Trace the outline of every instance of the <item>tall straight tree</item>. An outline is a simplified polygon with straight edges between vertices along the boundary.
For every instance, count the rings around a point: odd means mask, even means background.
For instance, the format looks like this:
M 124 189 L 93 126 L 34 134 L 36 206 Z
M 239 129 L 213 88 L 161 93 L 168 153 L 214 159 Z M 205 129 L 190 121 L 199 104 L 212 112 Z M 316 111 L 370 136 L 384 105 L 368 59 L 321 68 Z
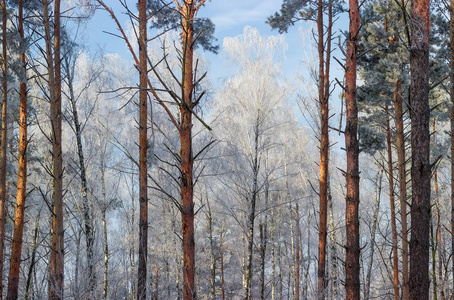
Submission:
M 395 203 L 394 180 L 394 171 L 391 141 L 391 131 L 389 115 L 389 109 L 388 104 L 385 104 L 386 120 L 386 131 L 387 149 L 388 171 L 389 192 L 391 220 L 392 238 L 393 265 L 393 274 L 394 296 L 395 300 L 399 300 L 399 279 L 398 256 L 398 248 L 397 231 L 395 209 Z
M 430 0 L 412 0 L 412 5 L 410 25 L 411 29 L 410 65 L 411 73 L 410 106 L 412 158 L 411 173 L 412 187 L 411 220 L 410 259 L 410 272 L 409 277 L 410 299 L 419 300 L 429 299 L 429 241 L 430 207 L 430 186 L 431 168 L 429 159 L 430 143 L 429 124 L 430 120 L 428 71 L 429 67 L 429 35 L 430 13 Z
M 147 0 L 139 0 L 139 37 L 138 41 L 139 45 L 139 64 L 140 81 L 139 104 L 139 200 L 140 204 L 139 219 L 139 248 L 138 280 L 137 299 L 141 300 L 145 300 L 147 295 L 146 290 L 147 267 L 148 223 L 148 207 L 147 184 L 147 136 L 147 74 Z
M 346 186 L 347 187 L 346 202 L 346 236 L 347 240 L 346 244 L 345 277 L 346 299 L 353 300 L 360 300 L 360 253 L 359 230 L 359 145 L 357 136 L 358 118 L 358 111 L 356 98 L 357 60 L 358 37 L 360 28 L 360 18 L 358 0 L 349 0 L 349 31 L 347 39 L 347 48 L 345 82 L 346 117 L 345 140 L 345 144 L 347 155 Z
M 64 241 L 63 218 L 63 196 L 62 191 L 63 187 L 62 148 L 62 129 L 61 92 L 61 75 L 60 34 L 61 25 L 60 18 L 60 0 L 55 0 L 54 5 L 54 36 L 53 55 L 52 55 L 50 42 L 51 40 L 49 34 L 46 47 L 49 47 L 47 55 L 49 70 L 49 76 L 52 72 L 53 77 L 53 81 L 49 80 L 49 88 L 51 97 L 50 104 L 50 112 L 52 132 L 51 133 L 53 168 L 52 166 L 53 186 L 53 206 L 51 240 L 50 261 L 49 292 L 49 300 L 63 299 L 64 287 Z M 48 5 L 47 0 L 42 3 Z
M 193 191 L 194 193 L 193 171 L 194 157 L 192 151 L 192 116 L 194 85 L 193 77 L 194 39 L 194 19 L 196 13 L 205 0 L 200 1 L 196 6 L 195 0 L 184 0 L 182 4 L 177 6 L 181 16 L 183 45 L 182 70 L 182 81 L 183 93 L 182 102 L 179 108 L 181 117 L 180 122 L 180 148 L 181 170 L 181 200 L 183 259 L 183 296 L 184 300 L 191 300 L 196 298 L 195 279 L 195 250 L 194 227 L 194 210 Z
M 27 175 L 27 125 L 27 71 L 27 66 L 25 54 L 25 50 L 22 50 L 20 54 L 21 68 L 22 76 L 20 84 L 20 99 L 19 122 L 19 145 L 18 168 L 18 176 L 15 214 L 13 240 L 12 245 L 7 300 L 14 300 L 18 298 L 18 292 L 21 260 L 23 237 L 23 233 L 25 217 L 26 183 Z M 25 0 L 18 1 L 18 29 L 22 44 L 25 40 L 24 29 L 24 6 Z
M 7 104 L 8 96 L 7 89 L 8 91 L 7 74 L 7 42 L 6 44 L 7 36 L 7 17 L 6 0 L 2 0 L 2 73 L 2 113 L 1 134 L 0 157 L 0 299 L 3 299 L 3 261 L 5 228 L 6 192 L 6 164 L 7 158 L 6 154 L 7 146 Z
M 450 118 L 451 150 L 451 232 L 454 233 L 454 158 L 454 97 L 454 0 L 450 0 L 450 5 L 449 9 L 450 15 L 450 52 L 449 60 L 450 64 L 450 80 L 451 86 L 450 90 L 451 110 Z M 451 235 L 451 249 L 454 249 L 454 235 L 452 233 Z M 454 259 L 451 265 L 454 271 Z
M 318 100 L 320 109 L 319 113 L 320 121 L 320 138 L 319 187 L 319 244 L 318 267 L 318 299 L 325 299 L 327 283 L 326 276 L 326 246 L 328 205 L 329 151 L 329 122 L 330 70 L 331 48 L 333 17 L 333 6 L 336 6 L 334 13 L 335 14 L 341 10 L 337 1 L 330 0 L 326 2 L 325 0 L 308 1 L 284 0 L 280 12 L 268 18 L 267 23 L 274 29 L 278 29 L 280 33 L 287 31 L 290 26 L 294 24 L 295 20 L 312 20 L 316 22 L 317 26 L 317 46 L 319 59 L 318 78 Z M 328 19 L 328 24 L 324 24 L 324 16 L 326 12 Z M 315 20 L 312 18 L 313 14 L 317 16 Z M 317 7 L 315 12 L 313 7 Z

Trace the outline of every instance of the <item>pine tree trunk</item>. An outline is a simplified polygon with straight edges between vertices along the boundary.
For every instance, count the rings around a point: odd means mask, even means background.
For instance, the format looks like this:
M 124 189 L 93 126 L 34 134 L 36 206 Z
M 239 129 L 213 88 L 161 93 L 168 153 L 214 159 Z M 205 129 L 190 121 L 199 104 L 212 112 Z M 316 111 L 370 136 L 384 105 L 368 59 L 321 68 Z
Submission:
M 49 290 L 49 300 L 63 299 L 64 285 L 64 240 L 63 217 L 63 202 L 62 191 L 63 187 L 62 150 L 62 122 L 61 99 L 61 66 L 60 43 L 60 0 L 55 0 L 54 5 L 54 69 L 52 69 L 55 78 L 54 85 L 49 88 L 53 91 L 54 96 L 51 102 L 51 111 L 52 139 L 53 168 L 52 172 L 53 176 L 53 202 L 52 235 L 50 265 Z
M 7 197 L 6 188 L 6 179 L 7 171 L 6 167 L 7 157 L 6 153 L 7 147 L 7 120 L 8 116 L 7 107 L 8 92 L 7 75 L 7 22 L 6 0 L 2 0 L 2 78 L 2 113 L 1 134 L 0 157 L 0 299 L 3 299 L 3 276 L 4 246 L 5 232 L 6 210 Z
M 158 300 L 159 298 L 159 271 L 158 266 L 159 265 L 155 264 L 155 289 L 154 300 Z
M 137 300 L 145 300 L 147 296 L 147 277 L 148 231 L 148 207 L 147 184 L 147 112 L 147 84 L 148 80 L 147 75 L 147 15 L 146 0 L 139 0 L 139 57 L 140 63 L 139 70 L 140 74 L 139 111 L 139 201 L 140 205 L 139 214 L 139 243 L 138 254 L 139 258 L 138 267 L 138 277 Z
M 180 147 L 181 169 L 181 189 L 183 248 L 183 281 L 184 285 L 183 292 L 183 300 L 191 300 L 196 298 L 195 281 L 195 252 L 194 229 L 193 172 L 192 131 L 192 125 L 193 91 L 193 53 L 195 4 L 193 0 L 184 0 L 181 10 L 183 29 L 182 33 L 183 43 L 182 71 L 183 81 L 183 102 L 180 106 L 181 125 L 180 128 Z
M 389 109 L 387 103 L 385 106 L 385 111 L 387 116 L 386 125 L 387 146 L 388 168 L 389 197 L 390 197 L 391 220 L 392 236 L 393 267 L 393 274 L 394 296 L 395 300 L 399 300 L 399 277 L 398 254 L 397 229 L 395 211 L 394 174 L 391 141 L 391 132 L 389 116 Z
M 317 20 L 319 67 L 319 78 L 318 82 L 320 111 L 320 126 L 321 130 L 320 141 L 319 185 L 319 238 L 318 271 L 318 294 L 317 299 L 321 300 L 325 300 L 326 278 L 325 280 L 326 264 L 326 247 L 327 225 L 327 199 L 329 150 L 329 108 L 328 97 L 325 93 L 325 78 L 324 39 L 323 10 L 323 0 L 318 0 L 318 15 Z M 329 36 L 327 40 L 331 40 Z M 299 297 L 299 293 L 297 293 L 297 297 Z
M 23 239 L 23 233 L 25 218 L 26 184 L 27 174 L 27 146 L 28 142 L 27 137 L 27 85 L 26 81 L 27 73 L 25 50 L 20 55 L 21 65 L 22 63 L 23 79 L 20 83 L 20 100 L 19 123 L 19 145 L 18 168 L 18 172 L 17 191 L 15 213 L 13 239 L 12 244 L 7 299 L 10 300 L 14 300 L 18 298 L 19 279 Z M 24 17 L 23 13 L 24 1 L 19 1 L 18 16 L 19 24 L 18 26 L 19 34 L 22 40 L 24 39 Z
M 430 213 L 430 184 L 431 170 L 429 158 L 430 145 L 429 130 L 429 123 L 430 111 L 428 98 L 429 90 L 428 72 L 429 66 L 429 28 L 430 4 L 429 0 L 413 0 L 412 5 L 411 25 L 412 35 L 410 56 L 411 68 L 411 81 L 410 102 L 412 161 L 411 171 L 412 179 L 411 231 L 410 250 L 410 300 L 424 300 L 429 299 L 429 235 Z
M 346 118 L 345 141 L 347 155 L 346 188 L 347 186 L 346 207 L 346 259 L 345 263 L 346 273 L 345 279 L 346 297 L 349 300 L 360 300 L 360 254 L 359 231 L 359 182 L 360 178 L 359 173 L 359 146 L 357 137 L 358 117 L 358 110 L 356 100 L 356 71 L 358 38 L 360 23 L 358 0 L 349 0 L 349 10 L 350 20 L 347 44 L 346 71 L 345 77 L 346 83 L 345 97 L 346 105 Z

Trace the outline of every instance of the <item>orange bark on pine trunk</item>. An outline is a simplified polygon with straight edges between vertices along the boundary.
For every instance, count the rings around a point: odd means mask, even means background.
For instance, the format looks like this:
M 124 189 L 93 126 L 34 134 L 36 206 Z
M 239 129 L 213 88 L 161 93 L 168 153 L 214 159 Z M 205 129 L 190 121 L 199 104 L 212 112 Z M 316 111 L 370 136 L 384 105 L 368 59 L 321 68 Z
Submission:
M 391 214 L 392 242 L 393 262 L 393 274 L 394 296 L 395 300 L 398 300 L 400 295 L 399 292 L 399 278 L 398 255 L 397 227 L 396 224 L 395 204 L 394 189 L 394 182 L 392 153 L 391 140 L 391 132 L 389 116 L 389 109 L 386 103 L 385 108 L 387 117 L 386 124 L 387 147 L 388 167 L 388 173 L 389 191 Z
M 61 88 L 61 69 L 60 40 L 60 0 L 55 0 L 54 5 L 54 73 L 55 83 L 50 88 L 54 90 L 54 96 L 51 100 L 51 109 L 52 142 L 53 168 L 52 172 L 53 176 L 53 205 L 52 228 L 52 236 L 50 256 L 49 298 L 52 300 L 63 299 L 64 287 L 64 241 L 63 218 L 63 197 L 62 193 L 63 187 L 62 148 L 61 146 L 62 136 Z
M 7 200 L 6 185 L 6 176 L 7 172 L 6 165 L 7 157 L 6 153 L 7 147 L 7 100 L 8 96 L 7 89 L 8 91 L 7 76 L 7 21 L 6 0 L 2 0 L 2 40 L 4 41 L 2 44 L 2 76 L 3 74 L 2 83 L 2 113 L 1 134 L 0 157 L 0 299 L 3 299 L 3 274 L 4 246 L 5 226 L 6 204 Z
M 139 111 L 139 200 L 140 204 L 139 231 L 139 245 L 138 280 L 137 299 L 142 300 L 146 299 L 147 293 L 147 266 L 148 232 L 148 207 L 147 184 L 147 111 L 147 80 L 147 17 L 146 0 L 139 0 L 139 57 L 140 63 L 139 70 L 140 74 Z
M 347 187 L 346 204 L 346 256 L 345 267 L 346 273 L 345 277 L 346 299 L 351 300 L 360 300 L 360 254 L 359 231 L 359 182 L 360 178 L 359 173 L 359 145 L 357 137 L 358 117 L 358 111 L 356 99 L 356 85 L 357 55 L 358 37 L 360 25 L 360 20 L 358 0 L 349 0 L 349 15 L 350 17 L 349 30 L 347 41 L 347 49 L 345 83 L 346 118 L 345 139 L 345 144 L 347 155 L 346 186 Z
M 20 82 L 20 101 L 19 124 L 19 145 L 18 168 L 18 174 L 17 189 L 15 213 L 13 239 L 12 244 L 7 297 L 8 300 L 13 300 L 18 299 L 18 294 L 20 270 L 21 258 L 23 239 L 23 233 L 25 218 L 26 183 L 27 175 L 27 160 L 26 153 L 28 140 L 27 139 L 27 99 L 26 64 L 25 51 L 19 54 L 22 66 L 24 79 Z M 18 28 L 21 39 L 24 39 L 24 14 L 23 16 L 24 0 L 19 1 L 18 16 L 19 23 Z
M 195 281 L 195 252 L 194 229 L 194 213 L 193 190 L 193 164 L 192 141 L 192 116 L 193 74 L 193 59 L 194 21 L 195 9 L 193 0 L 185 0 L 181 9 L 183 25 L 182 35 L 183 37 L 183 68 L 182 72 L 183 80 L 183 102 L 180 106 L 181 125 L 180 130 L 180 141 L 181 171 L 182 175 L 181 182 L 181 204 L 183 243 L 183 300 L 192 300 L 196 298 Z
M 328 9 L 328 27 L 326 47 L 326 62 L 325 59 L 324 37 L 323 12 L 323 1 L 319 0 L 318 5 L 318 16 L 317 20 L 318 40 L 319 70 L 319 88 L 320 118 L 321 137 L 320 135 L 320 152 L 319 175 L 319 228 L 318 283 L 318 299 L 322 300 L 325 299 L 325 290 L 327 286 L 326 275 L 326 250 L 328 198 L 329 148 L 329 76 L 331 45 L 332 6 L 330 2 Z

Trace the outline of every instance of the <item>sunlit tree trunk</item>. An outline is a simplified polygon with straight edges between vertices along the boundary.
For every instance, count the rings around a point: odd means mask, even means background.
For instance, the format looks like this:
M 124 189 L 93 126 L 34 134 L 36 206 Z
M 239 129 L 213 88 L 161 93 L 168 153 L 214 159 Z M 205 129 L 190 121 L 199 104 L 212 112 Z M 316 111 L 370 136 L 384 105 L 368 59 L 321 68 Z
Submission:
M 429 158 L 430 146 L 429 123 L 430 111 L 428 98 L 429 90 L 428 70 L 429 66 L 429 34 L 430 12 L 430 0 L 412 0 L 411 26 L 412 34 L 410 53 L 411 71 L 410 109 L 411 128 L 412 164 L 411 168 L 412 186 L 411 221 L 410 258 L 410 274 L 409 278 L 410 292 L 410 299 L 421 300 L 429 299 L 429 234 L 430 212 L 430 186 L 431 168 Z
M 180 106 L 181 123 L 179 132 L 180 136 L 181 180 L 181 195 L 183 246 L 183 281 L 184 285 L 183 292 L 183 296 L 184 300 L 191 300 L 196 298 L 196 292 L 194 284 L 195 280 L 195 252 L 194 229 L 194 211 L 193 190 L 194 186 L 193 179 L 193 166 L 194 160 L 192 148 L 192 121 L 193 95 L 194 91 L 193 60 L 194 25 L 194 21 L 196 9 L 196 3 L 192 0 L 184 0 L 181 8 L 182 22 L 183 28 L 182 32 L 183 44 L 182 70 L 183 82 L 183 102 Z
M 329 79 L 331 47 L 332 11 L 331 1 L 329 2 L 328 11 L 328 27 L 325 44 L 325 29 L 323 20 L 324 4 L 322 0 L 318 0 L 318 14 L 317 21 L 318 41 L 319 69 L 319 83 L 318 81 L 320 112 L 320 153 L 319 176 L 319 239 L 318 276 L 318 299 L 322 300 L 325 299 L 325 290 L 327 286 L 326 277 L 326 256 L 327 220 L 328 208 L 327 210 L 328 196 L 329 150 L 329 85 L 330 87 Z M 296 295 L 299 300 L 299 293 Z M 326 61 L 325 58 L 325 49 L 326 51 Z
M 345 89 L 346 113 L 345 145 L 347 154 L 346 186 L 347 188 L 346 203 L 346 256 L 345 267 L 346 273 L 345 278 L 346 298 L 350 300 L 360 300 L 360 254 L 359 231 L 359 159 L 359 145 L 357 137 L 358 117 L 358 110 L 356 100 L 356 80 L 358 35 L 360 27 L 360 20 L 358 0 L 349 0 L 349 13 L 350 19 L 347 43 L 346 69 L 345 80 L 346 84 Z
M 27 137 L 27 85 L 26 81 L 27 67 L 25 54 L 25 50 L 19 54 L 22 66 L 23 78 L 20 84 L 20 100 L 19 123 L 19 145 L 18 168 L 18 176 L 15 214 L 13 239 L 12 244 L 7 297 L 8 300 L 14 300 L 18 298 L 18 294 L 20 270 L 23 239 L 23 233 L 25 217 L 26 185 L 27 173 L 27 146 L 28 142 Z M 24 40 L 24 17 L 23 13 L 24 5 L 24 0 L 20 0 L 18 11 L 18 28 L 21 39 Z

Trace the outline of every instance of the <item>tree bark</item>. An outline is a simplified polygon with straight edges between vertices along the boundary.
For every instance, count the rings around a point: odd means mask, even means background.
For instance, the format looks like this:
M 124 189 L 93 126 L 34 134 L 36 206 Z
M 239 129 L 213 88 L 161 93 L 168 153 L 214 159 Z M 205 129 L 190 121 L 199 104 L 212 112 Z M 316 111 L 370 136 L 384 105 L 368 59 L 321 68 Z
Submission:
M 450 99 L 451 103 L 450 120 L 451 149 L 451 233 L 454 233 L 454 158 L 454 96 L 454 0 L 450 0 L 449 12 L 450 14 L 450 54 L 449 58 L 450 74 L 450 81 L 451 85 L 450 90 Z M 454 234 L 451 234 L 451 249 L 454 249 Z M 452 262 L 452 268 L 454 271 L 454 259 Z
M 64 287 L 64 240 L 63 217 L 63 198 L 62 192 L 63 188 L 62 147 L 62 122 L 61 99 L 61 78 L 60 31 L 61 27 L 60 22 L 60 0 L 55 0 L 54 5 L 54 68 L 50 70 L 54 73 L 54 84 L 50 83 L 50 88 L 53 92 L 54 96 L 51 100 L 51 108 L 52 144 L 53 168 L 52 172 L 53 176 L 53 205 L 52 228 L 52 235 L 50 263 L 49 292 L 49 300 L 63 299 Z
M 320 140 L 319 186 L 320 203 L 319 212 L 319 242 L 318 273 L 318 299 L 321 300 L 325 299 L 325 292 L 327 285 L 326 278 L 326 249 L 327 227 L 327 213 L 329 166 L 329 78 L 331 47 L 332 7 L 330 0 L 328 10 L 329 20 L 326 45 L 326 62 L 325 59 L 324 32 L 325 30 L 323 22 L 323 0 L 318 0 L 318 14 L 317 21 L 318 41 L 319 69 L 319 86 L 320 122 L 321 133 Z
M 2 74 L 2 113 L 1 134 L 0 157 L 0 299 L 3 299 L 3 272 L 4 250 L 5 227 L 6 215 L 6 204 L 7 200 L 6 185 L 6 179 L 7 171 L 6 167 L 7 157 L 6 153 L 7 147 L 7 120 L 8 116 L 7 107 L 8 94 L 7 71 L 7 35 L 7 19 L 6 0 L 2 0 Z
M 183 243 L 183 281 L 184 285 L 183 292 L 183 300 L 191 300 L 196 298 L 195 279 L 195 252 L 194 229 L 194 213 L 193 190 L 194 186 L 193 179 L 193 166 L 194 160 L 192 148 L 192 118 L 194 78 L 193 73 L 193 61 L 194 21 L 196 9 L 195 4 L 193 0 L 184 0 L 181 10 L 183 28 L 182 32 L 183 42 L 183 57 L 182 66 L 183 88 L 183 102 L 180 106 L 181 123 L 179 132 L 180 136 L 181 179 L 181 207 L 182 221 Z
M 356 100 L 356 84 L 357 54 L 358 38 L 360 26 L 360 20 L 358 0 L 349 0 L 349 13 L 350 19 L 347 43 L 346 72 L 345 76 L 346 84 L 345 88 L 346 116 L 345 143 L 347 155 L 346 188 L 347 186 L 346 207 L 346 236 L 347 240 L 346 249 L 346 259 L 345 263 L 346 273 L 345 280 L 346 294 L 346 298 L 350 300 L 360 300 L 360 254 L 359 231 L 359 182 L 360 178 L 359 173 L 359 146 L 357 137 L 358 117 L 358 110 Z
M 21 259 L 23 239 L 23 233 L 25 218 L 26 184 L 27 174 L 27 146 L 28 142 L 27 135 L 27 85 L 26 81 L 27 73 L 27 64 L 24 50 L 20 55 L 21 65 L 22 63 L 23 78 L 20 83 L 20 100 L 19 123 L 19 145 L 18 168 L 18 176 L 15 214 L 13 239 L 12 244 L 7 299 L 14 300 L 18 298 L 18 293 L 20 270 Z M 24 42 L 24 14 L 23 16 L 24 1 L 20 0 L 18 11 L 18 28 L 20 37 Z
M 408 243 L 407 216 L 407 188 L 406 159 L 405 140 L 403 116 L 403 101 L 400 90 L 401 84 L 399 80 L 395 80 L 395 86 L 394 103 L 395 111 L 396 133 L 396 143 L 398 160 L 400 197 L 401 216 L 402 262 L 402 296 L 403 300 L 409 300 L 408 270 L 409 272 Z
M 387 103 L 385 106 L 385 111 L 387 116 L 386 125 L 387 147 L 388 169 L 389 196 L 390 201 L 391 217 L 392 239 L 393 265 L 393 276 L 394 296 L 395 300 L 399 300 L 399 276 L 398 255 L 397 228 L 396 223 L 395 208 L 394 177 L 393 160 L 392 156 L 391 137 L 391 132 L 389 116 L 389 109 Z
M 148 79 L 147 76 L 147 15 L 146 0 L 139 0 L 139 56 L 140 64 L 139 68 L 140 76 L 140 85 L 139 100 L 140 104 L 139 113 L 139 200 L 140 204 L 139 215 L 139 243 L 138 254 L 139 258 L 138 267 L 138 277 L 137 300 L 145 300 L 147 296 L 147 277 L 148 221 L 148 207 L 147 184 L 147 125 L 147 86 Z
M 410 104 L 412 159 L 411 173 L 412 177 L 411 233 L 410 248 L 410 274 L 409 278 L 410 294 L 410 299 L 419 300 L 429 299 L 429 235 L 430 213 L 430 184 L 431 170 L 429 158 L 430 146 L 429 123 L 430 111 L 428 98 L 429 90 L 428 72 L 429 66 L 429 42 L 430 0 L 413 0 L 412 5 L 411 24 L 412 34 L 410 57 L 411 67 L 410 65 L 411 77 Z

